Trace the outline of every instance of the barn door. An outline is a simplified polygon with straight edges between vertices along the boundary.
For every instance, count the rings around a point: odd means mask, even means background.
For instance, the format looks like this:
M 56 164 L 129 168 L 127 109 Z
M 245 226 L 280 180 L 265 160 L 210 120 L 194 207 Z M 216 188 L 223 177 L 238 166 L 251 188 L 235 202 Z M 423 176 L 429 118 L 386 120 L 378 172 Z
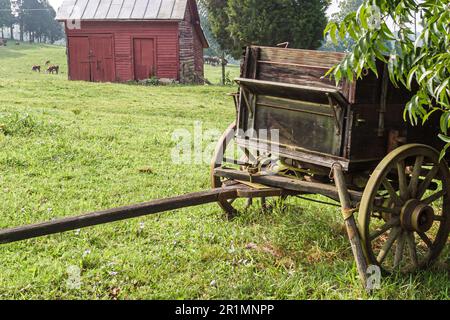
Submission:
M 98 82 L 113 82 L 115 77 L 114 72 L 113 49 L 112 36 L 89 36 L 90 57 L 91 81 Z
M 154 39 L 134 39 L 133 43 L 134 49 L 134 68 L 135 80 L 141 80 L 148 79 L 155 75 L 156 75 L 155 62 L 154 43 Z
M 90 74 L 89 46 L 89 41 L 88 37 L 69 37 L 69 60 L 70 80 L 91 81 Z

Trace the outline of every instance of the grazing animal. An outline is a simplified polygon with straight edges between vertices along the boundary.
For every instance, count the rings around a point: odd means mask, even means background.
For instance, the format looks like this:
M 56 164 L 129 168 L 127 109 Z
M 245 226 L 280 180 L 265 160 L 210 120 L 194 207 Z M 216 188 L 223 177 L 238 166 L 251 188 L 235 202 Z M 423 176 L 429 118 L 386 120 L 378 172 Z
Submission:
M 59 72 L 59 66 L 57 65 L 52 65 L 47 68 L 47 73 L 51 74 L 55 74 L 53 73 L 58 74 Z
M 32 71 L 39 72 L 40 74 L 41 70 L 41 66 L 37 65 L 35 65 L 32 67 Z
M 51 61 L 49 60 L 48 59 L 45 63 L 46 66 L 50 65 Z
M 228 64 L 228 60 L 217 57 L 213 57 L 205 56 L 204 59 L 206 64 L 216 67 L 223 64 L 226 66 Z
M 20 42 L 18 41 L 17 40 L 15 44 L 17 45 L 20 45 Z

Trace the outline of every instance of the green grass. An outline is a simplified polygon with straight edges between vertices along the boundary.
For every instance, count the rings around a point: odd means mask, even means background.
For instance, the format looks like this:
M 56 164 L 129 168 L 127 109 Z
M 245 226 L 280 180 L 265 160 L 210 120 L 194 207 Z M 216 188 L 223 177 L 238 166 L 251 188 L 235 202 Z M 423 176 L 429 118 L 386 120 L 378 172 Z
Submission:
M 443 263 L 428 271 L 408 276 L 397 276 L 383 279 L 382 288 L 369 297 L 360 287 L 349 244 L 341 230 L 341 215 L 337 208 L 296 200 L 289 203 L 289 210 L 266 214 L 257 209 L 247 212 L 231 222 L 226 222 L 219 207 L 214 204 L 106 225 L 0 246 L 0 299 L 184 299 L 449 299 L 449 273 Z M 1 214 L 0 227 L 9 227 L 166 197 L 209 188 L 209 165 L 176 165 L 171 162 L 172 134 L 175 129 L 185 128 L 192 132 L 195 121 L 201 121 L 204 129 L 225 129 L 234 118 L 234 106 L 227 94 L 236 88 L 215 86 L 184 86 L 148 87 L 117 84 L 97 84 L 66 81 L 65 49 L 60 47 L 23 45 L 0 48 L 0 210 Z M 42 64 L 47 60 L 60 64 L 62 75 L 35 74 L 30 71 L 33 64 Z M 81 268 L 81 289 L 71 289 L 67 286 L 68 270 L 72 265 Z M 207 67 L 207 77 L 220 79 L 220 68 Z M 443 259 L 448 259 L 448 248 Z
M 221 66 L 217 67 L 214 67 L 209 65 L 205 65 L 205 77 L 213 84 L 221 84 L 222 82 L 222 68 Z M 231 80 L 231 81 L 239 76 L 240 68 L 238 65 L 228 65 L 226 68 L 226 79 Z

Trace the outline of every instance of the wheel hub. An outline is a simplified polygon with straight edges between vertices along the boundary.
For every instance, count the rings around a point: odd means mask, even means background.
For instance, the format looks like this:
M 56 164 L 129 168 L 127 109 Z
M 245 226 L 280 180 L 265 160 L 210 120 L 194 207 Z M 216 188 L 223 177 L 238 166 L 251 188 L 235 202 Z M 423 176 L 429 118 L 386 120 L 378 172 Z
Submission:
M 413 231 L 417 232 L 424 233 L 431 229 L 434 219 L 434 211 L 432 207 L 418 200 L 412 199 L 407 202 L 402 209 L 401 214 L 401 224 L 403 228 L 409 231 Z

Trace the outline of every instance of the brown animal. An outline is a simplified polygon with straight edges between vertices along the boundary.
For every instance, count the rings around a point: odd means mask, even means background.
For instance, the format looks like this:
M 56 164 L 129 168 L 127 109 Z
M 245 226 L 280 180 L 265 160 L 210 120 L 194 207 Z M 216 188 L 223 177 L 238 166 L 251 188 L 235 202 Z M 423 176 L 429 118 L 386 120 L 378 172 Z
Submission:
M 59 72 L 59 66 L 57 65 L 52 65 L 47 68 L 47 73 L 51 74 L 55 74 L 53 73 L 58 74 Z
M 41 70 L 41 66 L 37 65 L 35 65 L 32 67 L 32 71 L 39 72 L 40 74 Z
M 16 41 L 15 45 L 16 43 L 16 45 L 20 45 L 20 42 Z
M 45 63 L 46 66 L 50 65 L 51 61 L 49 60 L 48 59 Z

